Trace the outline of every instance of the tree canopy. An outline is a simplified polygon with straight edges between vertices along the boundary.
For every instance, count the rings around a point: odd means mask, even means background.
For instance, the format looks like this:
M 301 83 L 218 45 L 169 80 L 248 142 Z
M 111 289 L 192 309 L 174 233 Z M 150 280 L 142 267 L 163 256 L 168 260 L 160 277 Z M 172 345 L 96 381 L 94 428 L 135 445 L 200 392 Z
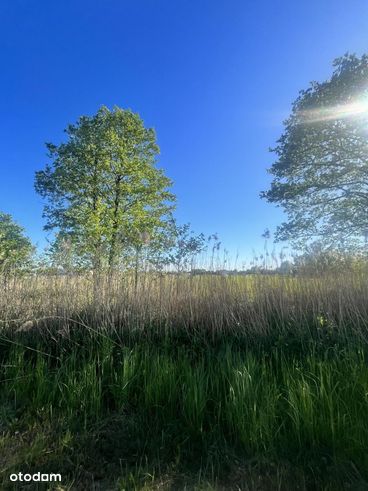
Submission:
M 110 268 L 115 267 L 124 248 L 132 244 L 139 245 L 143 236 L 153 238 L 158 230 L 162 230 L 166 221 L 170 220 L 175 197 L 169 190 L 172 183 L 156 165 L 156 161 L 159 151 L 154 130 L 150 128 L 146 128 L 138 114 L 116 107 L 111 111 L 105 107 L 101 107 L 95 116 L 81 116 L 75 125 L 69 125 L 66 130 L 67 141 L 59 145 L 48 143 L 47 146 L 52 162 L 36 173 L 35 186 L 37 192 L 47 200 L 44 209 L 44 216 L 47 220 L 45 230 L 56 229 L 64 241 L 68 238 L 75 251 L 95 268 L 106 265 Z
M 14 222 L 11 215 L 1 212 L 0 213 L 0 271 L 10 271 L 8 270 L 23 268 L 29 265 L 34 249 L 30 240 L 25 236 L 23 228 Z
M 368 233 L 368 55 L 360 57 L 347 54 L 333 62 L 334 70 L 330 79 L 321 83 L 313 81 L 308 89 L 302 90 L 293 105 L 291 115 L 284 123 L 284 131 L 275 148 L 271 150 L 276 153 L 277 159 L 270 169 L 273 179 L 270 189 L 260 194 L 270 202 L 279 204 L 286 211 L 287 221 L 279 227 L 276 233 L 276 240 L 288 240 L 298 245 L 307 243 L 317 238 L 327 244 L 338 244 L 344 248 L 349 246 L 362 244 Z

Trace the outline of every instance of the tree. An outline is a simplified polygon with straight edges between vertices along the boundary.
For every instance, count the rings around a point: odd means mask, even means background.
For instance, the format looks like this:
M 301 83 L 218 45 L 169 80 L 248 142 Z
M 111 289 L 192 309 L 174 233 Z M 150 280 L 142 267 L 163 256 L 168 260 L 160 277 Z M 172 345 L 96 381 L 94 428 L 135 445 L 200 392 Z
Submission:
M 79 255 L 87 259 L 95 271 L 106 265 L 111 270 L 116 266 L 123 249 L 136 240 L 143 231 L 150 234 L 166 220 L 170 218 L 175 196 L 168 190 L 172 183 L 156 165 L 156 161 L 159 150 L 154 129 L 146 128 L 138 114 L 116 107 L 111 111 L 105 107 L 101 107 L 95 116 L 82 116 L 75 125 L 69 125 L 66 130 L 67 141 L 57 146 L 51 143 L 46 144 L 52 161 L 45 169 L 36 173 L 35 187 L 37 192 L 48 201 L 44 209 L 44 216 L 47 220 L 45 230 L 57 229 L 62 235 L 63 239 L 69 238 L 74 249 L 79 251 Z
M 29 266 L 34 252 L 34 248 L 29 238 L 25 236 L 23 228 L 14 222 L 11 215 L 0 212 L 0 272 L 9 271 L 15 269 L 21 269 Z
M 161 226 L 156 226 L 151 233 L 147 232 L 147 226 L 145 229 L 138 231 L 134 235 L 128 246 L 125 250 L 123 259 L 127 265 L 131 267 L 134 271 L 134 279 L 135 289 L 138 285 L 139 272 L 153 268 L 157 271 L 161 271 L 168 262 L 167 254 L 173 244 L 173 230 L 172 226 L 174 219 L 161 222 Z
M 69 235 L 64 236 L 62 232 L 57 233 L 55 238 L 46 252 L 44 258 L 46 263 L 50 269 L 62 273 L 71 273 L 85 270 L 89 266 L 88 262 L 84 261 L 84 258 L 79 255 L 78 248 Z
M 277 240 L 288 240 L 297 245 L 304 244 L 317 238 L 327 244 L 338 244 L 343 248 L 361 244 L 368 231 L 368 55 L 360 57 L 347 54 L 333 62 L 334 70 L 330 79 L 322 83 L 312 82 L 309 88 L 300 92 L 299 96 L 293 104 L 291 115 L 285 122 L 284 132 L 273 150 L 277 156 L 277 161 L 272 165 L 270 172 L 274 177 L 269 190 L 260 194 L 270 202 L 279 204 L 286 211 L 287 221 L 278 228 L 276 235 Z
M 326 247 L 324 242 L 316 241 L 310 244 L 306 247 L 301 255 L 294 257 L 294 264 L 293 269 L 296 273 L 305 274 L 324 274 L 329 272 L 342 273 L 349 271 L 361 271 L 366 270 L 367 262 L 367 255 L 347 253 L 341 250 Z
M 193 268 L 193 262 L 195 257 L 205 249 L 205 237 L 203 233 L 196 236 L 190 229 L 190 224 L 188 223 L 180 226 L 175 224 L 173 232 L 174 241 L 169 254 L 169 261 L 175 268 L 178 273 L 185 271 L 189 267 Z

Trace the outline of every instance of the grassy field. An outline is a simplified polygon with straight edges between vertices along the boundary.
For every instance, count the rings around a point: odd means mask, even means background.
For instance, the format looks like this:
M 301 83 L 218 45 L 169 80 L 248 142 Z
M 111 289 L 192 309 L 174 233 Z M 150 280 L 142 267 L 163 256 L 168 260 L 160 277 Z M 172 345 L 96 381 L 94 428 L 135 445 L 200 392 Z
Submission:
M 234 277 L 144 276 L 136 288 L 129 277 L 50 277 L 2 278 L 0 304 L 1 410 L 0 463 L 2 475 L 1 489 L 18 489 L 9 480 L 10 474 L 18 472 L 57 472 L 62 474 L 62 485 L 42 489 L 101 489 L 131 490 L 176 489 L 257 490 L 368 489 L 368 276 L 357 273 L 318 278 L 269 276 Z

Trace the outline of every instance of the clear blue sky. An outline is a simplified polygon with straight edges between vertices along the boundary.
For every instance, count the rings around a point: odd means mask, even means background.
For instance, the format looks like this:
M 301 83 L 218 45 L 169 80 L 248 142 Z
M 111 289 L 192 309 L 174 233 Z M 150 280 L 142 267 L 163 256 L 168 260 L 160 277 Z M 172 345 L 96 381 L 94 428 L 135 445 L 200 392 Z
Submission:
M 259 199 L 259 192 L 268 187 L 271 178 L 265 171 L 272 164 L 273 155 L 267 152 L 282 132 L 282 123 L 299 91 L 311 81 L 327 78 L 330 74 L 332 60 L 348 51 L 360 54 L 368 50 L 368 2 L 364 0 L 201 0 L 1 0 L 0 5 L 1 26 L 0 41 L 1 76 L 0 80 L 1 116 L 0 163 L 0 210 L 10 213 L 25 227 L 30 237 L 41 246 L 45 245 L 42 216 L 42 202 L 33 189 L 34 172 L 47 163 L 44 141 L 59 143 L 63 138 L 63 129 L 81 115 L 95 113 L 100 105 L 117 105 L 137 111 L 148 126 L 155 127 L 161 149 L 160 165 L 175 182 L 174 190 L 178 197 L 177 218 L 183 222 L 189 221 L 197 232 L 218 233 L 228 250 L 246 255 L 262 247 L 261 233 L 267 227 L 273 230 L 282 219 L 282 211 Z

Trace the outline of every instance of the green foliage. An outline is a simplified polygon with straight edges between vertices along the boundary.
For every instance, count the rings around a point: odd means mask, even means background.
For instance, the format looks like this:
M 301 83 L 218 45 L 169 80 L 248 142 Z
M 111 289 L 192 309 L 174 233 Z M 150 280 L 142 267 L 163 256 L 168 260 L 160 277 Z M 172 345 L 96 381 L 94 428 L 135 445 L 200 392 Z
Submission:
M 354 254 L 336 248 L 326 247 L 323 241 L 315 241 L 305 247 L 304 252 L 294 258 L 293 270 L 298 273 L 320 275 L 331 273 L 340 273 L 363 272 L 367 272 L 367 258 L 366 254 L 357 252 Z
M 287 222 L 278 227 L 277 236 L 278 240 L 290 240 L 298 245 L 319 236 L 325 243 L 334 244 L 339 243 L 341 247 L 359 246 L 368 232 L 368 217 L 366 211 L 368 196 L 368 56 L 364 54 L 361 58 L 348 54 L 334 61 L 334 71 L 330 79 L 322 83 L 313 82 L 308 89 L 301 91 L 293 105 L 291 116 L 284 122 L 285 130 L 273 151 L 277 156 L 277 160 L 269 170 L 274 177 L 270 190 L 261 194 L 269 201 L 282 206 L 287 215 Z
M 24 231 L 22 227 L 15 223 L 10 215 L 0 212 L 0 271 L 7 271 L 17 269 L 23 269 L 29 266 L 34 250 L 34 249 L 29 239 L 24 235 Z
M 47 146 L 52 163 L 36 173 L 35 187 L 37 192 L 48 201 L 44 209 L 44 215 L 47 220 L 46 230 L 57 229 L 61 234 L 63 240 L 68 239 L 79 256 L 94 268 L 107 266 L 111 269 L 116 267 L 123 250 L 133 244 L 140 244 L 142 234 L 154 235 L 170 217 L 173 206 L 174 196 L 168 190 L 172 183 L 155 164 L 159 151 L 154 130 L 145 128 L 143 122 L 136 113 L 116 107 L 111 111 L 105 107 L 101 107 L 95 116 L 82 116 L 75 125 L 69 125 L 66 130 L 67 141 L 57 146 L 50 143 Z
M 80 256 L 78 248 L 76 244 L 72 239 L 69 234 L 64 234 L 60 232 L 57 233 L 55 238 L 48 250 L 46 250 L 44 260 L 46 270 L 67 273 L 71 272 L 82 271 L 90 265 L 84 256 Z
M 157 271 L 162 271 L 165 266 L 173 267 L 178 273 L 193 269 L 196 257 L 202 252 L 206 250 L 205 238 L 203 233 L 195 235 L 194 231 L 190 229 L 190 223 L 182 225 L 177 224 L 175 220 L 169 220 L 163 223 L 162 227 L 156 229 L 155 233 L 144 242 L 138 237 L 140 240 L 136 245 L 136 251 L 139 255 L 141 260 L 145 262 L 146 267 L 148 266 Z

